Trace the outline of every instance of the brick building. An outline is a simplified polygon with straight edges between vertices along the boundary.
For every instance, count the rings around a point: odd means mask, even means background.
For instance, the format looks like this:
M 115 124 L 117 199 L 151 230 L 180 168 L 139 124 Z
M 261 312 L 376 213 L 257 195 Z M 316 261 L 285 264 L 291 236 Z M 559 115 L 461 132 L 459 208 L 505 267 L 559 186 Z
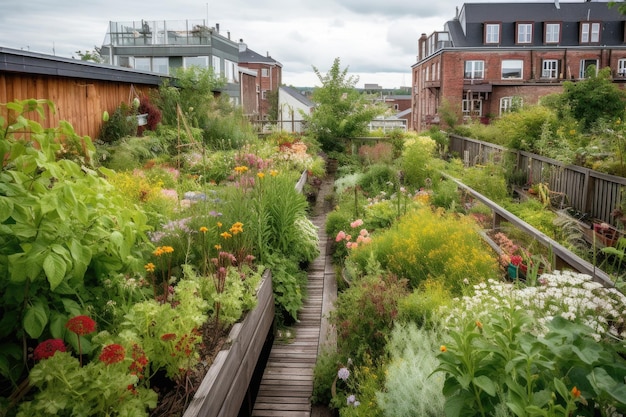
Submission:
M 434 32 L 429 36 L 423 33 L 418 42 L 417 63 L 412 66 L 412 125 L 415 130 L 422 131 L 440 122 L 438 108 L 447 101 L 466 118 L 495 118 L 518 104 L 533 104 L 544 95 L 561 92 L 563 81 L 584 79 L 590 65 L 597 68 L 611 67 L 615 83 L 626 82 L 626 16 L 620 14 L 615 6 L 610 8 L 606 2 L 560 3 L 556 0 L 548 3 L 465 3 L 453 19 L 445 23 L 443 31 Z
M 248 48 L 244 42 L 240 39 L 239 44 L 239 53 L 238 58 L 240 67 L 246 68 L 257 73 L 256 82 L 256 88 L 258 99 L 258 116 L 259 120 L 266 120 L 270 109 L 269 92 L 277 92 L 282 82 L 282 64 L 274 59 L 268 53 L 266 57 Z

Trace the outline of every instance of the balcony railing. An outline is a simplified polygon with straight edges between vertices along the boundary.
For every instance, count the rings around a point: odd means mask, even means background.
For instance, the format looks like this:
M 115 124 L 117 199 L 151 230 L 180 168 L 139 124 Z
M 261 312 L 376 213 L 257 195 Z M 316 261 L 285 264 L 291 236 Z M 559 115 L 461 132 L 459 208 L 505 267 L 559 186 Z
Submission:
M 160 21 L 150 21 L 143 20 L 139 21 L 119 22 L 110 22 L 104 45 L 123 46 L 188 45 L 211 45 L 211 35 L 219 33 L 214 27 L 208 27 L 205 20 Z

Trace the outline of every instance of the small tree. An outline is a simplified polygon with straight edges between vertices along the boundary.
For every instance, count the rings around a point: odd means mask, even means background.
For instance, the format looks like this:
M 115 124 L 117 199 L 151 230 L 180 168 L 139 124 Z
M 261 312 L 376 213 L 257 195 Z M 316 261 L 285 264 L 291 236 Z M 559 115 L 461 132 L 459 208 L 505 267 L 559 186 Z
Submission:
M 626 93 L 613 83 L 611 77 L 611 69 L 608 67 L 601 69 L 596 76 L 595 66 L 590 66 L 587 70 L 586 79 L 575 83 L 570 81 L 564 82 L 564 89 L 562 97 L 562 104 L 564 108 L 568 108 L 572 116 L 581 122 L 581 124 L 586 131 L 590 130 L 598 121 L 603 120 L 612 122 L 623 116 L 626 109 Z
M 348 68 L 340 69 L 340 58 L 335 58 L 334 62 L 327 74 L 323 76 L 317 68 L 313 67 L 314 72 L 323 86 L 313 90 L 312 99 L 317 105 L 311 115 L 303 114 L 303 118 L 308 122 L 309 130 L 317 137 L 323 150 L 326 151 L 341 150 L 344 146 L 336 139 L 357 137 L 366 133 L 368 123 L 375 117 L 384 113 L 386 108 L 367 99 L 367 97 L 356 90 L 355 86 L 358 81 L 358 77 L 348 75 Z
M 101 53 L 101 48 L 95 46 L 93 51 L 89 50 L 85 50 L 85 53 L 80 50 L 74 52 L 79 56 L 80 60 L 98 63 L 104 63 L 105 60 Z

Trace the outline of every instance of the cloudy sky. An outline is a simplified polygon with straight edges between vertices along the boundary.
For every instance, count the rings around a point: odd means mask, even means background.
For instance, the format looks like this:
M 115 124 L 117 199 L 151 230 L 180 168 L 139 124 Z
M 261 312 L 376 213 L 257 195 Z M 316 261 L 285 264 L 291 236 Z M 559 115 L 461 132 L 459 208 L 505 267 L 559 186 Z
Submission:
M 444 23 L 454 17 L 456 7 L 462 7 L 463 0 L 258 0 L 254 1 L 234 0 L 221 1 L 163 0 L 86 0 L 30 0 L 23 2 L 14 2 L 0 11 L 0 46 L 68 57 L 77 56 L 76 51 L 92 50 L 103 43 L 110 21 L 170 20 L 207 19 L 207 26 L 214 27 L 218 22 L 222 35 L 229 31 L 233 40 L 243 39 L 250 49 L 264 55 L 268 53 L 283 65 L 283 84 L 297 86 L 312 86 L 320 84 L 312 69 L 314 65 L 324 75 L 337 57 L 341 59 L 342 68 L 348 67 L 348 73 L 359 77 L 358 88 L 367 83 L 376 83 L 388 89 L 411 84 L 410 66 L 416 62 L 417 41 L 421 33 L 429 34 L 436 30 L 442 30 Z M 10 0 L 0 0 L 1 4 Z

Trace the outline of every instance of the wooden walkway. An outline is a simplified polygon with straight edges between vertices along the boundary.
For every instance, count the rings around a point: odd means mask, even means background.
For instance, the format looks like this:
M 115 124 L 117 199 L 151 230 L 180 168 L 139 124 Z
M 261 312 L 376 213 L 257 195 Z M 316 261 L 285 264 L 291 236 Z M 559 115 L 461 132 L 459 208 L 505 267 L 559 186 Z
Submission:
M 327 237 L 325 231 L 325 215 L 318 215 L 311 220 L 317 226 L 320 244 L 320 255 L 310 266 L 308 272 L 307 298 L 298 316 L 299 322 L 291 329 L 296 334 L 290 343 L 277 339 L 273 344 L 262 379 L 252 413 L 252 417 L 311 417 L 311 398 L 313 387 L 313 370 L 317 357 L 319 348 L 326 343 L 335 343 L 327 321 L 327 313 L 334 303 L 336 295 L 336 283 L 330 257 L 327 253 Z

